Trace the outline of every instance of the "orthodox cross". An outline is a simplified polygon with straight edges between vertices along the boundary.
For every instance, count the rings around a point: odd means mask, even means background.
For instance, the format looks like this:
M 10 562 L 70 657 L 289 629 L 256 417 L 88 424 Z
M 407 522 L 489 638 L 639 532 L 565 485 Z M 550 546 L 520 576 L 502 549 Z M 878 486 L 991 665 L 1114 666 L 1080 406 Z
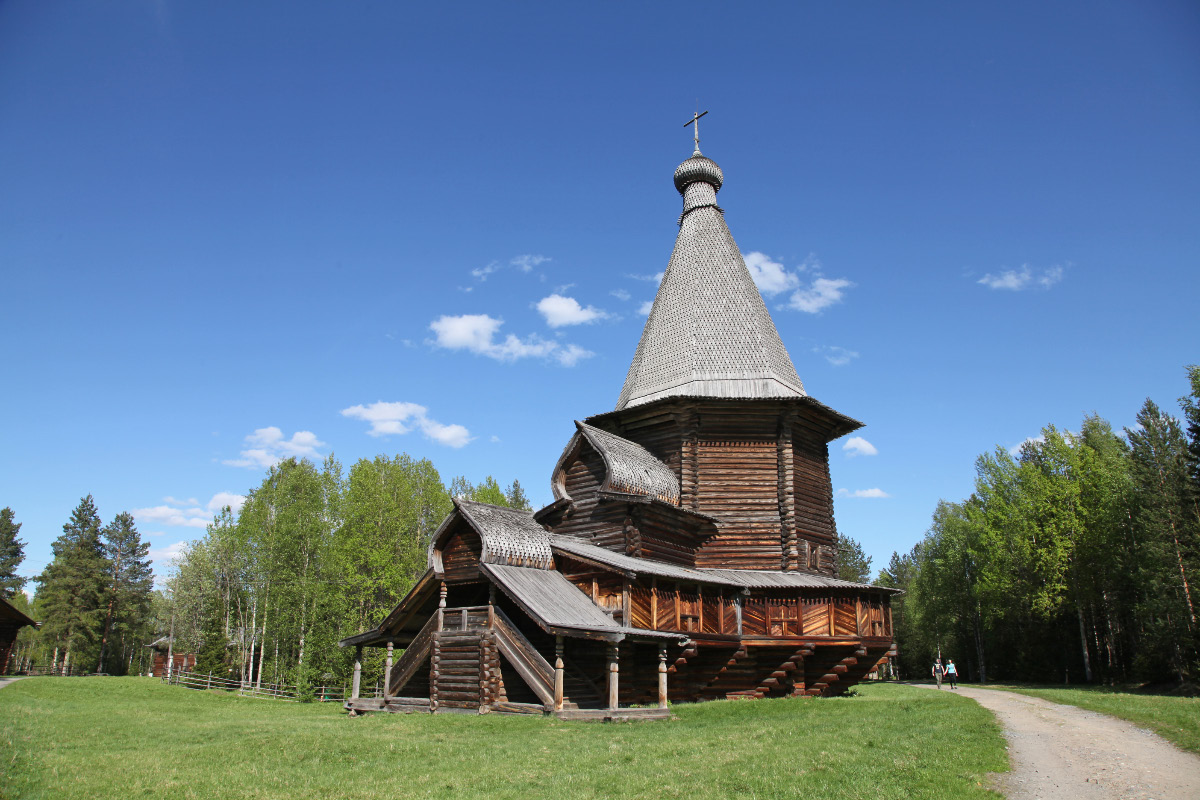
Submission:
M 694 134 L 695 149 L 693 155 L 700 155 L 698 129 L 698 119 L 702 117 L 708 113 L 707 109 L 705 112 L 694 113 L 692 120 L 685 124 L 685 128 L 690 125 L 695 125 Z

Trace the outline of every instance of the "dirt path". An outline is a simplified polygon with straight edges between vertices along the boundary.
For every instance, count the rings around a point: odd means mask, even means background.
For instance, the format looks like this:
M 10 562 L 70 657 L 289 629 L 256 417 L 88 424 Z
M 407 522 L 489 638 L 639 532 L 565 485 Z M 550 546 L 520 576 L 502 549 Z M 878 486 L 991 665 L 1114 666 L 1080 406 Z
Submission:
M 26 676 L 10 676 L 8 677 L 0 677 L 0 688 L 3 688 L 9 684 L 14 682 Z
M 1107 715 L 1005 691 L 961 687 L 956 693 L 971 698 L 997 715 L 1007 741 L 1013 771 L 996 777 L 996 787 L 1010 800 L 1197 800 L 1200 796 L 1200 757 L 1184 752 L 1152 732 Z

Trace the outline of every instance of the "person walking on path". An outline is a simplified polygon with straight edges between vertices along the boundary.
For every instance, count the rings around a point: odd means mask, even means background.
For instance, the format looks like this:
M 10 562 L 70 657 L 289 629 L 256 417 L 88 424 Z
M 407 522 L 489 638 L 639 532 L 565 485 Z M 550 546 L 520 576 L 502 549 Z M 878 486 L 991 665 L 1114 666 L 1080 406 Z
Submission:
M 940 657 L 935 662 L 932 669 L 932 673 L 937 685 L 939 691 L 942 687 L 944 673 L 944 669 Z
M 952 690 L 956 690 L 957 674 L 956 667 L 952 659 L 949 659 L 945 668 L 946 677 L 950 684 Z

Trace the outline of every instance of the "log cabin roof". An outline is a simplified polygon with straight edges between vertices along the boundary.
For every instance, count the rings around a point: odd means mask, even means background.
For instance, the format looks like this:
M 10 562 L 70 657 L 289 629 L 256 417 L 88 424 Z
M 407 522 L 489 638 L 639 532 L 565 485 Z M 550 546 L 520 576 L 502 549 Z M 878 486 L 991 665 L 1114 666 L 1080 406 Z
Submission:
M 724 177 L 715 163 L 697 153 L 676 171 L 676 185 L 685 203 L 675 246 L 616 405 L 617 411 L 666 397 L 768 398 L 807 396 L 801 381 L 715 200 Z
M 431 567 L 440 570 L 436 557 L 455 520 L 462 518 L 479 534 L 482 544 L 481 563 L 512 565 L 548 569 L 553 568 L 553 556 L 547 532 L 534 520 L 531 512 L 462 499 L 454 498 L 454 509 L 434 534 L 429 549 L 429 563 Z
M 488 564 L 483 569 L 507 595 L 546 630 L 557 633 L 574 634 L 597 634 L 599 638 L 617 640 L 628 637 L 647 639 L 682 640 L 688 637 L 684 634 L 623 627 L 618 624 L 558 571 Z
M 852 582 L 824 575 L 801 572 L 786 572 L 759 570 L 719 569 L 706 568 L 698 570 L 727 585 L 754 589 L 797 588 L 867 589 L 897 594 L 899 590 L 867 584 Z
M 810 396 L 791 398 L 745 398 L 737 401 L 737 407 L 744 407 L 749 403 L 759 403 L 766 404 L 783 402 L 789 405 L 794 405 L 803 411 L 807 409 L 819 428 L 824 431 L 824 438 L 828 442 L 864 427 L 864 423 L 838 411 Z M 622 417 L 621 411 L 618 409 L 593 415 L 586 418 L 586 422 L 595 425 L 611 424 Z M 640 404 L 639 410 L 670 403 L 681 398 L 668 395 Z M 723 398 L 712 398 L 719 401 Z
M 16 623 L 17 627 L 29 626 L 40 627 L 40 624 L 28 616 L 2 597 L 0 597 L 0 621 L 8 623 Z
M 578 430 L 576 437 L 582 436 L 596 449 L 603 459 L 606 467 L 606 475 L 602 490 L 625 494 L 640 495 L 655 498 L 672 505 L 679 505 L 680 489 L 678 478 L 670 468 L 640 445 L 615 434 L 576 420 Z M 572 452 L 573 439 L 565 454 Z
M 659 577 L 684 583 L 699 583 L 731 587 L 759 589 L 791 588 L 871 589 L 894 593 L 898 590 L 845 581 L 827 576 L 808 573 L 731 569 L 692 569 L 649 559 L 638 558 L 622 554 L 565 536 L 556 536 L 551 539 L 551 545 L 555 551 L 588 562 L 609 567 L 628 576 L 639 575 Z
M 719 577 L 711 576 L 699 571 L 659 561 L 634 557 L 619 553 L 567 536 L 554 536 L 551 540 L 551 545 L 554 550 L 587 562 L 608 567 L 627 576 L 641 575 L 660 577 L 681 582 L 719 584 L 723 582 Z

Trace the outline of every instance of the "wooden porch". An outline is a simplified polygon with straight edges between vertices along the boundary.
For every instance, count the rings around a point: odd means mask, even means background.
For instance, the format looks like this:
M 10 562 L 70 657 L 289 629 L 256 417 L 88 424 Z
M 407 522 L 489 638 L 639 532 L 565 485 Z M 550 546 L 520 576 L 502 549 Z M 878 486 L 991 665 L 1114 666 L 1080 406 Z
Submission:
M 357 644 L 351 696 L 343 705 L 352 716 L 377 711 L 396 713 L 551 714 L 563 719 L 615 721 L 670 718 L 667 702 L 667 656 L 665 643 L 658 647 L 658 704 L 652 707 L 621 707 L 619 641 L 588 643 L 607 648 L 607 675 L 600 683 L 577 671 L 568 669 L 563 635 L 553 636 L 554 664 L 550 663 L 498 604 L 446 608 L 444 589 L 438 610 L 410 642 L 398 660 L 393 661 L 394 641 L 387 640 L 383 697 L 360 696 L 363 643 Z

